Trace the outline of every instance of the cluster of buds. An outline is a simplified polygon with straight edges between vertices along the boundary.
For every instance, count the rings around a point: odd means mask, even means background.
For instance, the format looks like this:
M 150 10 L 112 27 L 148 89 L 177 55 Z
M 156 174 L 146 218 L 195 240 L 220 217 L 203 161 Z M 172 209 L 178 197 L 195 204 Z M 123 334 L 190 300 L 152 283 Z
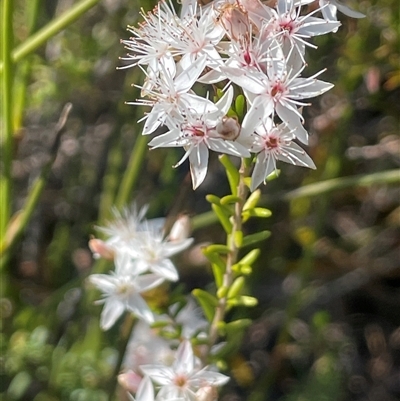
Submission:
M 340 24 L 336 19 L 337 9 L 353 17 L 363 16 L 335 0 L 284 0 L 269 1 L 265 4 L 259 0 L 215 0 L 203 6 L 192 0 L 183 1 L 179 15 L 170 1 L 162 0 L 151 13 L 142 13 L 144 21 L 138 28 L 128 27 L 133 37 L 123 42 L 130 53 L 122 59 L 128 62 L 125 68 L 137 66 L 142 69 L 145 75 L 144 83 L 140 86 L 142 98 L 129 104 L 150 106 L 151 110 L 144 116 L 143 135 L 155 133 L 159 127 L 165 127 L 164 133 L 155 136 L 149 144 L 152 148 L 165 147 L 183 147 L 185 154 L 176 166 L 189 159 L 194 190 L 202 183 L 207 173 L 209 150 L 244 158 L 250 158 L 255 162 L 250 189 L 255 190 L 274 171 L 278 160 L 300 166 L 315 168 L 313 161 L 297 142 L 308 144 L 308 133 L 304 127 L 303 107 L 308 105 L 305 100 L 322 94 L 332 88 L 332 84 L 316 79 L 324 70 L 309 77 L 304 77 L 306 47 L 315 47 L 309 40 L 315 36 L 337 31 Z M 222 87 L 215 103 L 206 96 L 195 93 L 197 87 L 204 92 L 204 84 Z M 234 99 L 234 94 L 239 92 L 244 96 L 247 112 L 238 109 L 238 98 Z

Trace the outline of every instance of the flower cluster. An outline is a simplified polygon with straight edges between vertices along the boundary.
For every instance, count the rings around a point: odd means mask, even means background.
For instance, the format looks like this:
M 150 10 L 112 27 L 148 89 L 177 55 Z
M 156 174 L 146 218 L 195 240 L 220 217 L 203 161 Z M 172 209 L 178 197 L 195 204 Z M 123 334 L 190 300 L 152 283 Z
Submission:
M 315 169 L 313 161 L 296 141 L 308 144 L 308 133 L 303 125 L 302 107 L 309 105 L 305 100 L 322 94 L 331 88 L 332 84 L 316 79 L 323 71 L 304 78 L 303 73 L 306 66 L 305 53 L 307 47 L 316 47 L 309 41 L 315 36 L 337 31 L 340 24 L 335 18 L 338 10 L 356 18 L 363 15 L 346 7 L 336 0 L 280 0 L 264 3 L 259 0 L 215 0 L 205 6 L 199 5 L 196 0 L 184 0 L 179 15 L 169 0 L 161 0 L 151 13 L 142 13 L 144 21 L 138 28 L 130 27 L 131 39 L 122 41 L 130 53 L 124 58 L 128 67 L 139 66 L 146 76 L 141 89 L 142 98 L 130 104 L 150 106 L 151 110 L 145 116 L 143 135 L 155 133 L 160 126 L 166 127 L 166 132 L 156 136 L 148 143 L 152 148 L 165 147 L 183 147 L 185 154 L 176 166 L 189 158 L 193 187 L 197 188 L 203 181 L 207 172 L 209 150 L 245 158 L 254 157 L 255 163 L 250 190 L 257 188 L 276 167 L 276 160 Z M 222 85 L 225 93 L 215 103 L 205 96 L 195 93 L 195 83 L 201 83 L 200 90 L 207 84 Z M 244 117 L 231 112 L 232 102 L 234 98 L 234 86 L 244 95 L 247 105 L 247 112 Z
M 140 210 L 125 210 L 121 213 L 114 211 L 115 219 L 106 226 L 99 229 L 109 237 L 105 242 L 98 239 L 92 239 L 89 244 L 93 252 L 99 256 L 115 260 L 115 270 L 110 274 L 93 274 L 89 276 L 88 280 L 103 292 L 103 299 L 99 300 L 104 306 L 101 316 L 101 327 L 106 330 L 113 326 L 117 319 L 127 310 L 149 323 L 154 322 L 154 316 L 141 294 L 158 286 L 165 280 L 178 281 L 178 273 L 170 257 L 186 249 L 192 242 L 193 238 L 186 238 L 186 232 L 182 234 L 182 218 L 177 220 L 168 237 L 163 233 L 164 219 L 145 220 L 146 207 Z

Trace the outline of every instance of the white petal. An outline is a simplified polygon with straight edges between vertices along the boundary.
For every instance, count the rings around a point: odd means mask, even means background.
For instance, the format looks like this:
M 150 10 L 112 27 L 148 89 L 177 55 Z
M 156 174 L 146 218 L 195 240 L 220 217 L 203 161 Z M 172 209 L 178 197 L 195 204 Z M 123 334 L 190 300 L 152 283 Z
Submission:
M 113 326 L 117 319 L 121 316 L 125 309 L 123 303 L 118 300 L 114 298 L 109 298 L 105 303 L 101 314 L 101 318 L 100 325 L 103 330 L 107 330 Z
M 117 281 L 112 275 L 100 274 L 93 274 L 88 277 L 88 280 L 104 293 L 109 294 L 114 292 Z
M 128 298 L 127 297 L 126 306 L 128 310 L 129 310 L 138 317 L 144 320 L 148 323 L 152 323 L 154 322 L 154 318 L 153 314 L 147 304 L 143 299 L 138 293 L 134 292 L 134 293 L 130 294 Z
M 170 384 L 171 384 L 172 380 L 174 376 L 172 369 L 163 365 L 141 365 L 140 368 L 142 372 L 146 375 L 147 375 L 156 383 L 163 386 Z
M 170 281 L 176 281 L 180 278 L 179 277 L 178 273 L 173 263 L 168 259 L 163 259 L 156 262 L 157 263 L 152 263 L 150 266 L 151 271 L 160 276 Z
M 173 365 L 174 370 L 178 373 L 184 373 L 189 374 L 193 371 L 194 367 L 194 356 L 192 346 L 189 340 L 184 340 L 179 346 L 176 354 L 176 358 Z
M 137 277 L 136 282 L 136 286 L 139 292 L 142 292 L 147 291 L 160 285 L 164 280 L 164 278 L 156 274 L 145 274 Z
M 189 155 L 190 167 L 193 189 L 196 189 L 204 180 L 207 173 L 208 159 L 208 149 L 204 143 L 200 143 Z
M 141 381 L 138 388 L 136 395 L 136 401 L 154 401 L 154 388 L 152 383 L 149 377 L 145 376 Z

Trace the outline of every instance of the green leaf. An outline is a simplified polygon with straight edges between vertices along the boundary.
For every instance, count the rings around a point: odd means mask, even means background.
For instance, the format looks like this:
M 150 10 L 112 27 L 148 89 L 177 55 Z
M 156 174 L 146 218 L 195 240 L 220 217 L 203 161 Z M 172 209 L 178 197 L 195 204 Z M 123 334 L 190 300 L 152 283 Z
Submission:
M 241 121 L 244 117 L 245 105 L 245 99 L 243 95 L 241 94 L 237 96 L 235 102 L 235 109 L 238 116 Z
M 234 242 L 236 247 L 239 248 L 242 246 L 243 240 L 243 232 L 241 231 L 237 231 L 235 232 L 234 233 L 234 238 L 233 236 Z
M 243 238 L 242 247 L 244 247 L 255 244 L 256 243 L 264 240 L 268 238 L 271 234 L 271 232 L 267 230 L 253 234 L 249 235 L 248 235 Z
M 226 154 L 218 156 L 221 163 L 225 168 L 232 195 L 237 196 L 237 189 L 240 179 L 240 175 L 238 170 Z
M 240 198 L 234 195 L 228 195 L 221 198 L 220 203 L 223 205 L 233 204 L 239 202 L 240 200 Z
M 227 213 L 225 209 L 218 205 L 214 204 L 212 204 L 212 208 L 219 220 L 226 233 L 229 234 L 232 232 L 232 224 L 229 219 L 230 216 Z
M 214 296 L 207 292 L 201 289 L 194 289 L 192 292 L 193 296 L 197 299 L 202 308 L 204 312 L 205 317 L 211 322 L 213 319 L 215 312 L 215 310 L 218 305 L 218 299 Z
M 206 199 L 209 203 L 214 204 L 220 205 L 221 203 L 221 202 L 220 198 L 215 195 L 211 194 L 209 194 L 205 197 Z
M 242 276 L 236 278 L 229 289 L 227 296 L 228 299 L 236 298 L 239 294 L 243 288 L 245 283 L 245 278 Z
M 250 217 L 267 218 L 271 216 L 272 214 L 273 213 L 269 210 L 265 208 L 258 207 L 254 207 L 256 208 L 249 209 L 242 212 L 242 217 L 244 222 L 248 220 Z
M 257 205 L 261 196 L 261 191 L 258 189 L 251 193 L 251 194 L 245 203 L 243 207 L 243 211 L 255 208 Z
M 203 248 L 203 253 L 206 254 L 215 253 L 226 254 L 230 252 L 229 248 L 227 245 L 219 244 L 214 244 L 210 245 L 205 248 Z
M 222 268 L 219 264 L 212 263 L 211 267 L 212 267 L 214 277 L 214 281 L 215 281 L 217 287 L 221 287 L 223 282 L 223 277 L 226 269 L 225 264 Z
M 251 266 L 253 264 L 260 254 L 260 249 L 257 248 L 252 250 L 243 257 L 238 263 L 240 265 L 249 265 Z

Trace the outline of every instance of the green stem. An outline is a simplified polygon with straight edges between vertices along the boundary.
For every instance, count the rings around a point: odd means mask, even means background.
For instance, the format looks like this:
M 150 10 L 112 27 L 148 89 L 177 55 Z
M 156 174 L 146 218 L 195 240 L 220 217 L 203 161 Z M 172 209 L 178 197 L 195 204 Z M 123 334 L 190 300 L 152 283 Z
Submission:
M 236 233 L 242 231 L 242 215 L 243 207 L 247 197 L 248 189 L 244 182 L 248 172 L 248 168 L 246 168 L 244 159 L 243 158 L 239 172 L 240 177 L 237 189 L 237 195 L 239 199 L 234 206 L 234 213 L 232 217 L 232 230 L 227 239 L 227 245 L 229 249 L 226 262 L 226 268 L 223 279 L 222 286 L 224 288 L 230 288 L 234 279 L 234 273 L 232 270 L 233 265 L 237 262 L 239 248 L 237 246 L 235 242 Z M 225 296 L 220 299 L 212 322 L 211 322 L 208 340 L 208 352 L 215 343 L 218 337 L 218 329 L 219 323 L 224 321 L 227 308 L 227 296 Z
M 13 66 L 11 56 L 11 52 L 13 44 L 13 28 L 12 24 L 13 6 L 13 0 L 4 0 L 2 10 L 3 14 L 1 36 L 2 54 L 4 73 L 2 79 L 2 111 L 3 127 L 0 135 L 1 154 L 2 164 L 0 172 L 0 239 L 3 239 L 5 234 L 7 225 L 11 214 L 11 193 L 12 189 L 11 182 L 11 168 L 13 148 L 12 105 L 12 94 Z
M 132 153 L 129 160 L 127 168 L 123 176 L 121 184 L 116 198 L 115 205 L 117 208 L 121 208 L 126 205 L 129 201 L 131 197 L 132 190 L 136 183 L 142 170 L 141 168 L 144 160 L 147 154 L 147 144 L 148 140 L 146 136 L 141 135 L 137 137 Z
M 87 11 L 98 3 L 101 0 L 83 0 L 50 22 L 36 33 L 30 37 L 16 48 L 12 53 L 12 61 L 15 63 L 19 61 L 29 54 L 31 53 L 41 46 L 49 39 L 71 24 Z M 5 61 L 4 59 L 2 64 L 0 64 L 0 73 L 6 70 Z M 12 0 L 4 0 L 4 6 L 8 3 L 12 3 Z
M 14 99 L 13 122 L 16 135 L 23 124 L 23 119 L 25 108 L 26 100 L 27 84 L 31 73 L 32 65 L 31 59 L 27 58 L 22 63 L 18 63 L 14 83 Z M 27 6 L 25 20 L 26 20 L 27 34 L 31 35 L 36 29 L 38 17 L 38 13 L 41 0 L 31 0 Z
M 40 175 L 35 181 L 29 192 L 23 208 L 14 218 L 6 228 L 5 235 L 2 237 L 0 245 L 0 271 L 7 263 L 13 249 L 19 239 L 30 219 L 34 211 L 47 182 L 48 177 L 53 163 L 56 157 L 60 138 L 69 114 L 72 108 L 72 104 L 68 103 L 63 110 L 55 130 L 54 139 L 54 143 L 51 151 L 51 155 L 49 159 L 42 169 Z

